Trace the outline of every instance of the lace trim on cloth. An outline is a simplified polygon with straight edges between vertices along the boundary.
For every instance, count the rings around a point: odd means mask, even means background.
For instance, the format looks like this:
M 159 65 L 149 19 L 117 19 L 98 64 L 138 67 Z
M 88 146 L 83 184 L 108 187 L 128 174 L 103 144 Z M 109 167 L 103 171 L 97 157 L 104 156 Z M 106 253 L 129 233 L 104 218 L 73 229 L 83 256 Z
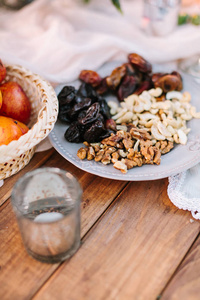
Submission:
M 169 184 L 167 190 L 168 195 L 170 200 L 174 205 L 180 209 L 186 210 L 190 211 L 194 219 L 200 220 L 200 181 L 199 173 L 200 169 L 200 164 L 198 164 L 198 165 L 192 168 L 191 169 L 170 177 L 168 178 L 169 182 Z M 190 182 L 194 182 L 194 184 L 190 185 Z

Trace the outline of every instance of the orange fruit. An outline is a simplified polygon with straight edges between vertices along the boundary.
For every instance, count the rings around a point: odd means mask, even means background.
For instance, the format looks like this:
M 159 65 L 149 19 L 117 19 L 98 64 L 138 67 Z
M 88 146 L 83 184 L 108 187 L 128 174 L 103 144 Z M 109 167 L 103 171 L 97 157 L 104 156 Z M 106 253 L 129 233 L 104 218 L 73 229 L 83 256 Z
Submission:
M 26 133 L 29 129 L 26 125 L 18 121 L 8 117 L 0 116 L 0 146 L 3 145 L 8 145 L 11 141 L 16 140 L 18 140 L 22 135 Z

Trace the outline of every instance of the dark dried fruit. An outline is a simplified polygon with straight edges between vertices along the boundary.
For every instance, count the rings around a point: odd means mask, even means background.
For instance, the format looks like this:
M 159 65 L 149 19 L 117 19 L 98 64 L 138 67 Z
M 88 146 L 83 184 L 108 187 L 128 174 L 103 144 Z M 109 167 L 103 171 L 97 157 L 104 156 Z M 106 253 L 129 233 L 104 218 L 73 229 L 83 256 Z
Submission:
M 111 75 L 106 78 L 106 82 L 109 88 L 113 90 L 117 90 L 116 89 L 119 85 L 123 77 L 125 76 L 126 72 L 126 68 L 123 64 L 122 66 L 116 68 L 112 71 Z
M 129 75 L 135 77 L 137 84 L 139 84 L 142 80 L 143 74 L 139 71 L 130 63 L 125 63 L 124 65 L 126 68 L 126 75 Z
M 83 135 L 85 141 L 90 142 L 96 142 L 100 141 L 101 137 L 101 135 L 105 133 L 104 125 L 102 121 L 98 119 L 98 120 L 95 121 L 90 127 L 86 132 L 85 130 L 84 137 Z
M 64 86 L 63 88 L 58 95 L 59 105 L 63 105 L 72 103 L 72 101 L 75 101 L 76 95 L 76 89 L 72 86 Z
M 122 101 L 127 97 L 132 94 L 135 90 L 137 85 L 135 77 L 127 75 L 123 78 L 122 83 L 121 83 L 117 93 L 118 99 L 120 101 Z
M 66 131 L 64 135 L 65 139 L 69 142 L 79 143 L 83 141 L 82 134 L 82 130 L 80 124 L 77 122 L 73 122 L 68 128 Z
M 100 85 L 96 88 L 96 92 L 100 95 L 102 95 L 108 92 L 109 90 L 106 80 L 107 77 L 106 77 L 102 79 Z
M 141 72 L 146 73 L 150 73 L 152 70 L 152 65 L 145 59 L 141 56 L 135 53 L 132 53 L 128 55 L 128 59 L 130 63 L 134 66 Z
M 148 89 L 152 88 L 152 82 L 150 80 L 146 80 L 144 81 L 143 81 L 135 91 L 134 94 L 140 95 L 144 90 L 150 90 Z
M 91 70 L 83 70 L 80 72 L 79 79 L 83 81 L 84 81 L 84 82 L 89 84 L 94 87 L 96 87 L 101 83 L 101 79 L 100 75 L 96 72 Z
M 91 99 L 89 98 L 85 98 L 80 102 L 75 104 L 70 111 L 71 120 L 72 119 L 73 119 L 77 117 L 80 112 L 81 111 L 89 108 L 92 103 Z
M 95 90 L 92 86 L 88 84 L 83 82 L 80 86 L 77 92 L 77 97 L 82 98 L 89 98 L 91 99 L 93 103 L 98 101 L 99 96 Z
M 92 104 L 88 109 L 86 112 L 86 113 L 85 117 L 78 119 L 78 121 L 81 125 L 85 125 L 91 123 L 97 119 L 99 115 L 100 111 L 100 104 L 96 102 L 97 103 Z
M 110 109 L 105 99 L 101 98 L 101 100 L 100 98 L 98 102 L 100 105 L 100 112 L 103 116 L 105 119 L 109 119 L 111 118 Z
M 65 105 L 67 106 L 62 106 L 59 108 L 58 119 L 62 122 L 70 123 L 71 119 L 70 115 L 71 107 L 68 105 L 69 106 Z

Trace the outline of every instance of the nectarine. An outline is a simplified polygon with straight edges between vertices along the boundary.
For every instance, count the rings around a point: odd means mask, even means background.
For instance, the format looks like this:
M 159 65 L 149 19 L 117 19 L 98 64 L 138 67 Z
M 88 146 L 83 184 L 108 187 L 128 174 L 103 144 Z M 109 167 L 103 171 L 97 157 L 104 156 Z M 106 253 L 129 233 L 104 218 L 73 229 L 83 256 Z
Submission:
M 2 93 L 2 106 L 0 110 L 0 115 L 10 117 L 19 121 L 23 123 L 27 124 L 30 118 L 31 110 L 31 105 L 29 100 L 27 96 L 21 86 L 17 83 L 12 81 L 8 81 L 1 85 L 0 86 L 0 90 Z
M 0 146 L 3 145 L 7 145 L 12 141 L 14 140 L 18 140 L 20 137 L 21 136 L 26 133 L 29 129 L 26 125 L 18 121 L 8 117 L 0 116 Z

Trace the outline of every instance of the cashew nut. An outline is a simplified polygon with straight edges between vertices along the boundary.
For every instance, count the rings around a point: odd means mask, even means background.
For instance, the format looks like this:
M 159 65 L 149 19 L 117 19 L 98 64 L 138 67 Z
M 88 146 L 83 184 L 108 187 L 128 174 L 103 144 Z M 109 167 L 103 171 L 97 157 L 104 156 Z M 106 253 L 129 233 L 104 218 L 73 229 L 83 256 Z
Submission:
M 159 132 L 157 127 L 154 123 L 151 128 L 151 132 L 154 138 L 158 140 L 165 140 L 165 136 L 159 133 Z
M 161 96 L 162 92 L 163 92 L 161 88 L 159 87 L 151 89 L 148 91 L 150 95 L 154 97 L 158 97 Z
M 165 125 L 160 121 L 157 122 L 157 127 L 159 131 L 163 136 L 167 137 L 171 137 L 171 135 L 170 131 L 168 131 Z
M 187 135 L 180 129 L 178 129 L 177 132 L 179 138 L 179 142 L 184 145 L 187 143 Z
M 182 93 L 177 91 L 169 91 L 171 92 L 167 92 L 166 95 L 166 99 L 168 100 L 172 99 L 176 99 L 181 100 L 182 98 Z
M 190 112 L 192 116 L 192 117 L 196 118 L 200 118 L 200 112 L 196 112 L 196 107 L 192 106 L 191 105 Z

